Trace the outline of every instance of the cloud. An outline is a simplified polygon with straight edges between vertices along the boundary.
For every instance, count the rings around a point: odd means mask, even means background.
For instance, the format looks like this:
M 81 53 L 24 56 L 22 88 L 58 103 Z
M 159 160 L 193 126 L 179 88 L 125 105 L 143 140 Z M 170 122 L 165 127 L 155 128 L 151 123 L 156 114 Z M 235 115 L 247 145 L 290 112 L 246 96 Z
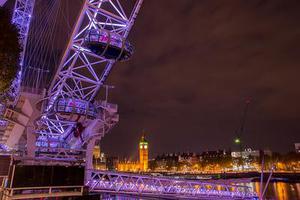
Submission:
M 130 39 L 135 46 L 135 54 L 129 62 L 117 64 L 109 79 L 109 83 L 116 85 L 117 89 L 113 90 L 112 101 L 119 104 L 121 123 L 104 138 L 103 142 L 104 150 L 115 153 L 129 149 L 134 150 L 137 141 L 143 128 L 149 130 L 149 140 L 153 151 L 157 152 L 189 150 L 194 151 L 201 151 L 207 148 L 211 149 L 231 147 L 235 130 L 239 125 L 244 106 L 244 99 L 250 96 L 253 100 L 247 118 L 244 136 L 245 145 L 255 148 L 261 148 L 267 146 L 277 151 L 285 151 L 292 148 L 300 129 L 296 122 L 300 120 L 298 113 L 300 96 L 298 76 L 299 72 L 300 54 L 299 44 L 300 40 L 299 11 L 300 1 L 219 1 L 192 0 L 184 1 L 165 1 L 151 0 L 144 3 L 131 34 Z M 281 138 L 282 134 L 286 135 L 283 142 Z M 261 141 L 256 140 L 261 137 Z M 126 141 L 121 143 L 116 141 Z

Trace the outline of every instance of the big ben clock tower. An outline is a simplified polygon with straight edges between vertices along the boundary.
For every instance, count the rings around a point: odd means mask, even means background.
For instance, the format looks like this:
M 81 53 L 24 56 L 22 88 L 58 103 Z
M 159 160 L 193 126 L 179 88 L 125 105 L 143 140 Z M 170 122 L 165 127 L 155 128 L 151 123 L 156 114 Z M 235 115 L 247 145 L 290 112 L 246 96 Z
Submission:
M 141 171 L 147 171 L 148 169 L 148 143 L 145 138 L 145 137 L 144 133 L 140 140 L 139 144 L 139 148 L 140 168 Z

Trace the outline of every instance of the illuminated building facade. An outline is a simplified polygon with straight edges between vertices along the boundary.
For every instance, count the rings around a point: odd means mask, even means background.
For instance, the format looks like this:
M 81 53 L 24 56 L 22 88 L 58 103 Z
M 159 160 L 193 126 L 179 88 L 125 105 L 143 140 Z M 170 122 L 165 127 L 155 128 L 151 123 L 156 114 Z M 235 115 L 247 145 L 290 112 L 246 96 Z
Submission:
M 118 170 L 119 164 L 119 162 L 118 157 L 112 156 L 107 156 L 106 159 L 106 166 L 107 170 L 112 171 Z
M 117 167 L 118 171 L 135 172 L 141 171 L 140 164 L 139 162 L 126 161 L 124 162 L 119 162 Z
M 93 155 L 94 159 L 100 159 L 101 154 L 100 153 L 100 146 L 99 145 L 95 145 L 93 151 Z
M 149 160 L 148 153 L 148 143 L 146 140 L 144 135 L 143 135 L 140 140 L 139 143 L 139 161 L 135 162 L 130 161 L 120 162 L 118 163 L 117 168 L 120 171 L 129 171 L 133 172 L 142 171 L 148 171 L 148 158 Z
M 105 170 L 107 169 L 106 164 L 106 158 L 104 153 L 102 151 L 101 153 L 100 147 L 99 145 L 95 145 L 95 146 L 93 150 L 93 165 L 94 169 L 101 170 Z
M 140 167 L 141 171 L 147 171 L 148 169 L 148 142 L 146 140 L 144 135 L 143 135 L 139 143 L 139 155 Z

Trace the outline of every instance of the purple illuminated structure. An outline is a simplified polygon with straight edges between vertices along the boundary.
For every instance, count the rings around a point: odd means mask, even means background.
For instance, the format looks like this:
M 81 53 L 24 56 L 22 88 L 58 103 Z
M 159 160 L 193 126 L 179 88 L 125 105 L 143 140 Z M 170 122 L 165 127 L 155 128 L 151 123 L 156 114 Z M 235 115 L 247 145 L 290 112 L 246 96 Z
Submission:
M 75 161 L 79 159 L 78 156 L 82 156 L 81 160 L 85 161 L 86 169 L 92 169 L 92 154 L 95 143 L 99 141 L 118 121 L 117 106 L 107 102 L 107 95 L 109 87 L 104 84 L 115 62 L 128 60 L 133 53 L 133 49 L 127 38 L 142 4 L 142 0 L 137 0 L 131 12 L 126 12 L 119 0 L 85 0 L 66 49 L 45 97 L 42 99 L 41 114 L 36 123 L 36 129 L 32 132 L 38 136 L 35 142 L 36 148 L 28 148 L 28 155 L 34 156 L 38 158 L 61 160 L 60 153 L 64 152 L 64 156 L 63 160 Z M 105 91 L 106 95 L 105 100 L 97 100 L 96 98 L 100 90 Z M 89 179 L 90 174 L 88 172 L 85 180 Z M 74 151 L 83 153 L 80 154 L 74 154 Z M 34 143 L 28 146 L 34 146 Z
M 9 138 L 4 144 L 6 150 L 13 149 L 25 131 L 27 135 L 26 140 L 27 151 L 25 156 L 19 156 L 20 162 L 43 165 L 55 164 L 59 165 L 84 164 L 86 172 L 85 177 L 85 182 L 93 192 L 99 192 L 139 194 L 152 196 L 183 197 L 188 199 L 206 196 L 214 199 L 218 197 L 241 199 L 252 199 L 256 196 L 248 187 L 210 183 L 169 178 L 162 178 L 131 174 L 97 171 L 93 170 L 92 159 L 94 145 L 118 122 L 117 105 L 108 103 L 107 98 L 108 91 L 111 87 L 104 84 L 116 61 L 127 61 L 133 53 L 133 49 L 127 38 L 142 4 L 142 0 L 137 1 L 131 12 L 127 13 L 121 4 L 119 0 L 85 0 L 82 5 L 81 11 L 75 25 L 69 42 L 53 79 L 46 93 L 33 95 L 22 91 L 20 96 L 20 87 L 24 55 L 22 51 L 20 65 L 21 69 L 12 86 L 11 95 L 16 100 L 9 109 L 6 105 L 0 105 L 0 111 L 4 117 L 3 126 L 7 121 L 12 124 L 12 130 L 7 129 Z M 30 22 L 35 0 L 16 0 L 12 22 L 17 26 L 20 32 L 20 43 L 25 49 Z M 106 91 L 104 101 L 96 98 L 100 90 Z M 14 109 L 16 103 L 20 108 Z M 18 100 L 21 95 L 22 101 Z
M 8 130 L 8 127 L 11 123 L 14 127 L 15 121 L 11 119 L 14 112 L 12 108 L 15 108 L 19 99 L 20 95 L 20 91 L 22 78 L 22 73 L 24 69 L 23 63 L 26 47 L 29 29 L 30 27 L 31 18 L 35 4 L 35 0 L 16 0 L 15 3 L 14 10 L 12 18 L 12 22 L 17 28 L 19 32 L 19 43 L 22 49 L 20 57 L 19 72 L 18 70 L 17 75 L 12 82 L 12 84 L 7 92 L 3 94 L 1 94 L 3 102 L 0 102 L 0 125 L 2 133 L 0 149 L 7 151 L 12 150 L 17 142 L 15 139 L 10 139 L 11 131 Z
M 44 112 L 39 120 L 37 132 L 39 136 L 36 143 L 39 148 L 49 147 L 54 148 L 81 149 L 90 142 L 100 139 L 118 120 L 116 106 L 109 105 L 106 101 L 94 101 L 100 89 L 104 88 L 104 83 L 116 61 L 128 59 L 132 53 L 132 48 L 126 39 L 142 3 L 141 0 L 137 2 L 130 15 L 126 14 L 119 1 L 86 0 L 82 7 L 81 13 L 76 24 L 70 41 L 54 78 L 48 91 L 48 95 L 44 104 Z M 86 127 L 82 131 L 77 134 L 73 133 L 80 126 Z
M 90 188 L 90 190 L 96 192 L 140 195 L 149 196 L 154 196 L 164 198 L 172 198 L 176 197 L 176 199 L 229 199 L 257 199 L 257 197 L 250 187 L 230 184 L 221 184 L 212 182 L 196 181 L 163 177 L 156 177 L 143 175 L 124 173 L 119 173 L 104 171 L 93 171 L 90 179 L 87 184 Z
M 14 100 L 14 105 L 15 105 L 18 99 L 20 92 L 22 73 L 24 69 L 23 68 L 23 64 L 25 53 L 28 35 L 32 15 L 35 2 L 35 0 L 16 0 L 12 19 L 12 23 L 16 26 L 19 32 L 19 42 L 23 51 L 21 52 L 20 59 L 20 69 L 15 80 L 14 80 L 10 90 L 10 95 Z

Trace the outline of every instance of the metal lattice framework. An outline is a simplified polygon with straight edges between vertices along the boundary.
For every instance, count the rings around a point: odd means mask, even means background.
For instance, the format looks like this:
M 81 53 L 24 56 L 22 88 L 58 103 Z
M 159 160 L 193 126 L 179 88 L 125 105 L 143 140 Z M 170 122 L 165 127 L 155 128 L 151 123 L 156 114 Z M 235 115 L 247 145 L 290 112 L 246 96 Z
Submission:
M 19 43 L 22 49 L 22 51 L 20 55 L 20 59 L 19 70 L 9 89 L 6 94 L 0 94 L 4 96 L 4 98 L 2 98 L 4 102 L 0 102 L 0 125 L 3 129 L 7 129 L 8 124 L 13 122 L 7 121 L 6 111 L 6 107 L 10 106 L 11 107 L 15 107 L 19 99 L 22 76 L 23 68 L 24 68 L 23 64 L 26 46 L 31 19 L 35 3 L 35 0 L 16 0 L 15 3 L 14 10 L 12 18 L 12 22 L 17 28 L 19 32 Z M 2 148 L 7 150 L 8 147 L 6 145 L 2 145 Z M 2 138 L 2 142 L 4 143 L 6 142 L 6 138 Z M 6 135 L 10 133 L 5 133 L 4 136 L 8 136 Z
M 91 30 L 101 31 L 102 30 L 108 31 L 110 34 L 115 33 L 126 39 L 141 5 L 142 0 L 138 1 L 130 15 L 126 14 L 123 8 L 118 0 L 86 0 L 83 5 L 81 13 L 76 24 L 69 43 L 48 92 L 47 102 L 44 108 L 45 112 L 39 121 L 37 146 L 59 147 L 72 148 L 80 148 L 82 144 L 78 144 L 78 142 L 71 147 L 70 142 L 66 139 L 70 134 L 76 124 L 76 120 L 71 120 L 61 116 L 55 111 L 54 106 L 59 99 L 71 99 L 80 104 L 80 102 L 88 102 L 89 105 L 95 98 L 100 89 L 103 85 L 111 70 L 116 60 L 106 58 L 101 55 L 96 54 L 86 47 L 85 42 L 86 33 Z M 103 125 L 94 129 L 102 129 L 104 133 L 110 129 L 117 120 L 112 118 L 117 118 L 115 112 L 110 113 L 109 108 L 105 107 L 103 103 L 98 103 L 93 102 L 93 106 L 97 108 L 96 118 L 97 122 Z M 83 139 L 86 140 L 92 135 L 85 135 Z M 92 120 L 86 120 L 87 125 Z
M 41 116 L 37 123 L 36 131 L 38 135 L 36 144 L 38 148 L 33 155 L 27 153 L 32 161 L 53 163 L 58 162 L 63 164 L 67 161 L 86 163 L 86 183 L 93 192 L 121 193 L 165 197 L 182 197 L 187 199 L 208 198 L 214 199 L 218 198 L 251 199 L 256 198 L 256 194 L 248 187 L 236 185 L 227 185 L 210 182 L 192 181 L 180 179 L 156 177 L 135 174 L 117 173 L 106 171 L 97 171 L 91 170 L 91 162 L 93 142 L 101 137 L 113 127 L 118 120 L 117 105 L 107 103 L 107 98 L 103 101 L 94 101 L 100 89 L 104 87 L 104 83 L 116 61 L 123 55 L 124 51 L 132 52 L 127 37 L 133 25 L 143 0 L 138 0 L 133 9 L 128 15 L 118 0 L 85 0 L 70 40 L 64 53 L 63 57 L 50 86 L 47 95 L 42 101 Z M 20 43 L 23 48 L 20 63 L 21 69 L 10 91 L 17 102 L 19 96 L 25 50 L 31 15 L 33 11 L 35 0 L 16 0 L 12 23 L 16 24 L 20 32 Z M 96 42 L 105 43 L 103 52 L 99 54 L 92 50 L 87 44 L 87 34 L 90 43 Z M 86 124 L 81 138 L 74 138 L 74 129 L 80 121 Z M 120 52 L 118 56 L 113 59 L 105 54 L 111 46 L 119 48 Z M 47 195 L 51 195 L 52 187 L 47 191 Z M 86 159 L 81 153 L 86 152 Z M 81 149 L 86 145 L 86 151 Z M 33 145 L 31 142 L 26 145 Z M 97 37 L 94 37 L 95 32 Z
M 20 68 L 17 74 L 17 75 L 13 81 L 7 94 L 1 94 L 8 96 L 10 100 L 14 100 L 10 102 L 4 102 L 9 104 L 15 106 L 19 96 L 22 77 L 23 65 L 24 58 L 29 29 L 34 6 L 35 2 L 35 0 L 16 0 L 14 8 L 14 10 L 12 18 L 12 24 L 13 24 L 17 27 L 19 34 L 19 43 L 22 49 L 22 51 L 20 55 L 20 62 L 19 66 Z
M 12 19 L 12 23 L 16 26 L 19 31 L 19 42 L 23 51 L 21 52 L 20 59 L 20 69 L 17 75 L 17 76 L 13 82 L 10 91 L 10 96 L 14 98 L 16 103 L 18 99 L 17 97 L 19 96 L 22 77 L 23 68 L 23 64 L 25 53 L 26 46 L 31 19 L 35 2 L 35 0 L 16 0 Z
M 120 193 L 124 193 L 128 194 L 156 196 L 163 197 L 174 196 L 187 198 L 192 199 L 203 198 L 205 197 L 214 199 L 218 198 L 243 199 L 254 199 L 257 197 L 250 187 L 237 185 L 224 184 L 220 184 L 212 182 L 194 181 L 187 180 L 183 179 L 178 179 L 162 177 L 156 177 L 143 175 L 124 173 L 117 173 L 105 171 L 92 171 L 92 177 L 87 184 L 90 188 L 91 191 L 97 192 Z

